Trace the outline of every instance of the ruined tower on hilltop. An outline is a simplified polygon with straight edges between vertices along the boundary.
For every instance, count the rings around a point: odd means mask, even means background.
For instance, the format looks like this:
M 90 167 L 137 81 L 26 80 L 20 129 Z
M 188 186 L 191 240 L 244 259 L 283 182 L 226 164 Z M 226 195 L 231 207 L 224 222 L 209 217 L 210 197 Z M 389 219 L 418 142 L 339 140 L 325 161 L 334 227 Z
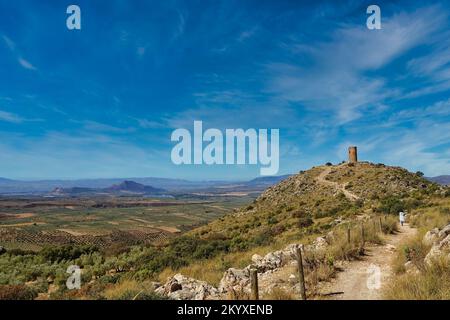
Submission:
M 350 146 L 348 149 L 348 162 L 351 163 L 356 163 L 358 161 L 357 156 L 357 147 L 355 146 Z

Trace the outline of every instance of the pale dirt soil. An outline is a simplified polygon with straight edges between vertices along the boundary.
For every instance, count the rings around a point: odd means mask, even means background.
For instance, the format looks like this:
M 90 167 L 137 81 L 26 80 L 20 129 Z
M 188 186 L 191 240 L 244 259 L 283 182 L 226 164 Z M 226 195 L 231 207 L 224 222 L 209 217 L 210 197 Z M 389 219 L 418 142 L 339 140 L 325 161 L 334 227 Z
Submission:
M 394 275 L 392 271 L 392 263 L 400 244 L 411 238 L 416 234 L 417 230 L 412 228 L 406 223 L 403 227 L 399 226 L 399 232 L 395 234 L 384 236 L 385 244 L 368 246 L 366 250 L 366 255 L 359 260 L 345 263 L 342 266 L 343 270 L 337 274 L 336 278 L 330 282 L 324 283 L 320 290 L 321 294 L 328 299 L 339 300 L 383 300 L 382 292 L 384 287 Z M 368 282 L 374 277 L 370 267 L 374 265 L 379 267 L 381 272 L 381 287 L 369 289 Z

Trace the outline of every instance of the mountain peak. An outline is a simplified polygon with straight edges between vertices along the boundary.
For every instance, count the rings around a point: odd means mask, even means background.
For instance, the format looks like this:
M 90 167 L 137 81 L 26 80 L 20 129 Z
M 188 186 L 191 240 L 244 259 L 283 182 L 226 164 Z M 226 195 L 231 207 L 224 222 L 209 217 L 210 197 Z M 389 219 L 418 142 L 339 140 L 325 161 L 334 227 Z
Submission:
M 129 180 L 125 180 L 119 184 L 115 184 L 110 187 L 105 189 L 105 191 L 112 192 L 124 192 L 145 193 L 160 193 L 165 191 L 164 189 L 156 188 L 138 183 L 134 181 Z

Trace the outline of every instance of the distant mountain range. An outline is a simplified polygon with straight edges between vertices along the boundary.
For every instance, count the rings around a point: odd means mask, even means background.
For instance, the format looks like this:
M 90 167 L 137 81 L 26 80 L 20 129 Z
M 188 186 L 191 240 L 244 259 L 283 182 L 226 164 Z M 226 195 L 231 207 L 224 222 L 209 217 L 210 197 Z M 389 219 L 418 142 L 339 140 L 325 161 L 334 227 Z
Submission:
M 89 188 L 81 187 L 63 188 L 59 187 L 54 189 L 50 194 L 55 196 L 70 195 L 95 194 L 144 194 L 159 195 L 167 192 L 167 190 L 160 188 L 155 188 L 151 186 L 144 185 L 133 181 L 126 180 L 118 184 L 114 184 L 107 188 Z
M 292 175 L 283 175 L 279 176 L 272 176 L 260 177 L 247 181 L 228 181 L 218 180 L 194 181 L 178 179 L 147 177 L 139 178 L 117 178 L 68 180 L 46 180 L 30 181 L 14 180 L 0 177 L 0 194 L 43 194 L 54 193 L 66 194 L 99 193 L 142 193 L 153 194 L 201 191 L 213 192 L 226 191 L 261 191 L 291 176 Z M 442 176 L 430 177 L 425 178 L 431 181 L 443 185 L 450 185 L 450 175 L 440 175 Z
M 249 181 L 193 181 L 178 179 L 148 177 L 140 178 L 122 178 L 100 179 L 64 180 L 47 180 L 29 181 L 13 180 L 4 178 L 0 178 L 0 194 L 46 194 L 50 193 L 57 194 L 69 194 L 96 193 L 100 192 L 107 193 L 152 193 L 154 194 L 167 192 L 216 191 L 234 190 L 232 191 L 262 190 L 287 178 L 289 175 L 273 176 L 256 178 Z
M 433 182 L 443 185 L 450 185 L 450 175 L 439 175 L 441 176 L 431 177 L 427 177 L 427 179 Z

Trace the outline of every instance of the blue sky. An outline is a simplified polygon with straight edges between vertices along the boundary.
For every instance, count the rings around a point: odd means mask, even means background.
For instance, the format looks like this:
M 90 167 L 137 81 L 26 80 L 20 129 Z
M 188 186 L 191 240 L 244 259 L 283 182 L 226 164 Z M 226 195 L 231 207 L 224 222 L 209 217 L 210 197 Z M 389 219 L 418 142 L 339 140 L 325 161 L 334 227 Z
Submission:
M 125 177 L 152 176 L 197 179 L 248 179 L 259 175 L 259 166 L 250 165 L 194 166 L 175 166 L 170 159 L 171 143 L 170 134 L 176 128 L 192 129 L 194 120 L 202 120 L 206 128 L 280 128 L 280 174 L 291 173 L 330 161 L 337 162 L 345 159 L 347 145 L 358 145 L 361 159 L 403 166 L 412 171 L 421 170 L 427 175 L 450 174 L 450 9 L 448 3 L 413 1 L 368 2 L 362 1 L 124 1 L 0 1 L 0 177 L 23 179 Z M 69 31 L 66 27 L 66 9 L 72 3 L 81 7 L 82 31 Z M 366 7 L 375 3 L 381 7 L 382 30 L 366 29 Z

